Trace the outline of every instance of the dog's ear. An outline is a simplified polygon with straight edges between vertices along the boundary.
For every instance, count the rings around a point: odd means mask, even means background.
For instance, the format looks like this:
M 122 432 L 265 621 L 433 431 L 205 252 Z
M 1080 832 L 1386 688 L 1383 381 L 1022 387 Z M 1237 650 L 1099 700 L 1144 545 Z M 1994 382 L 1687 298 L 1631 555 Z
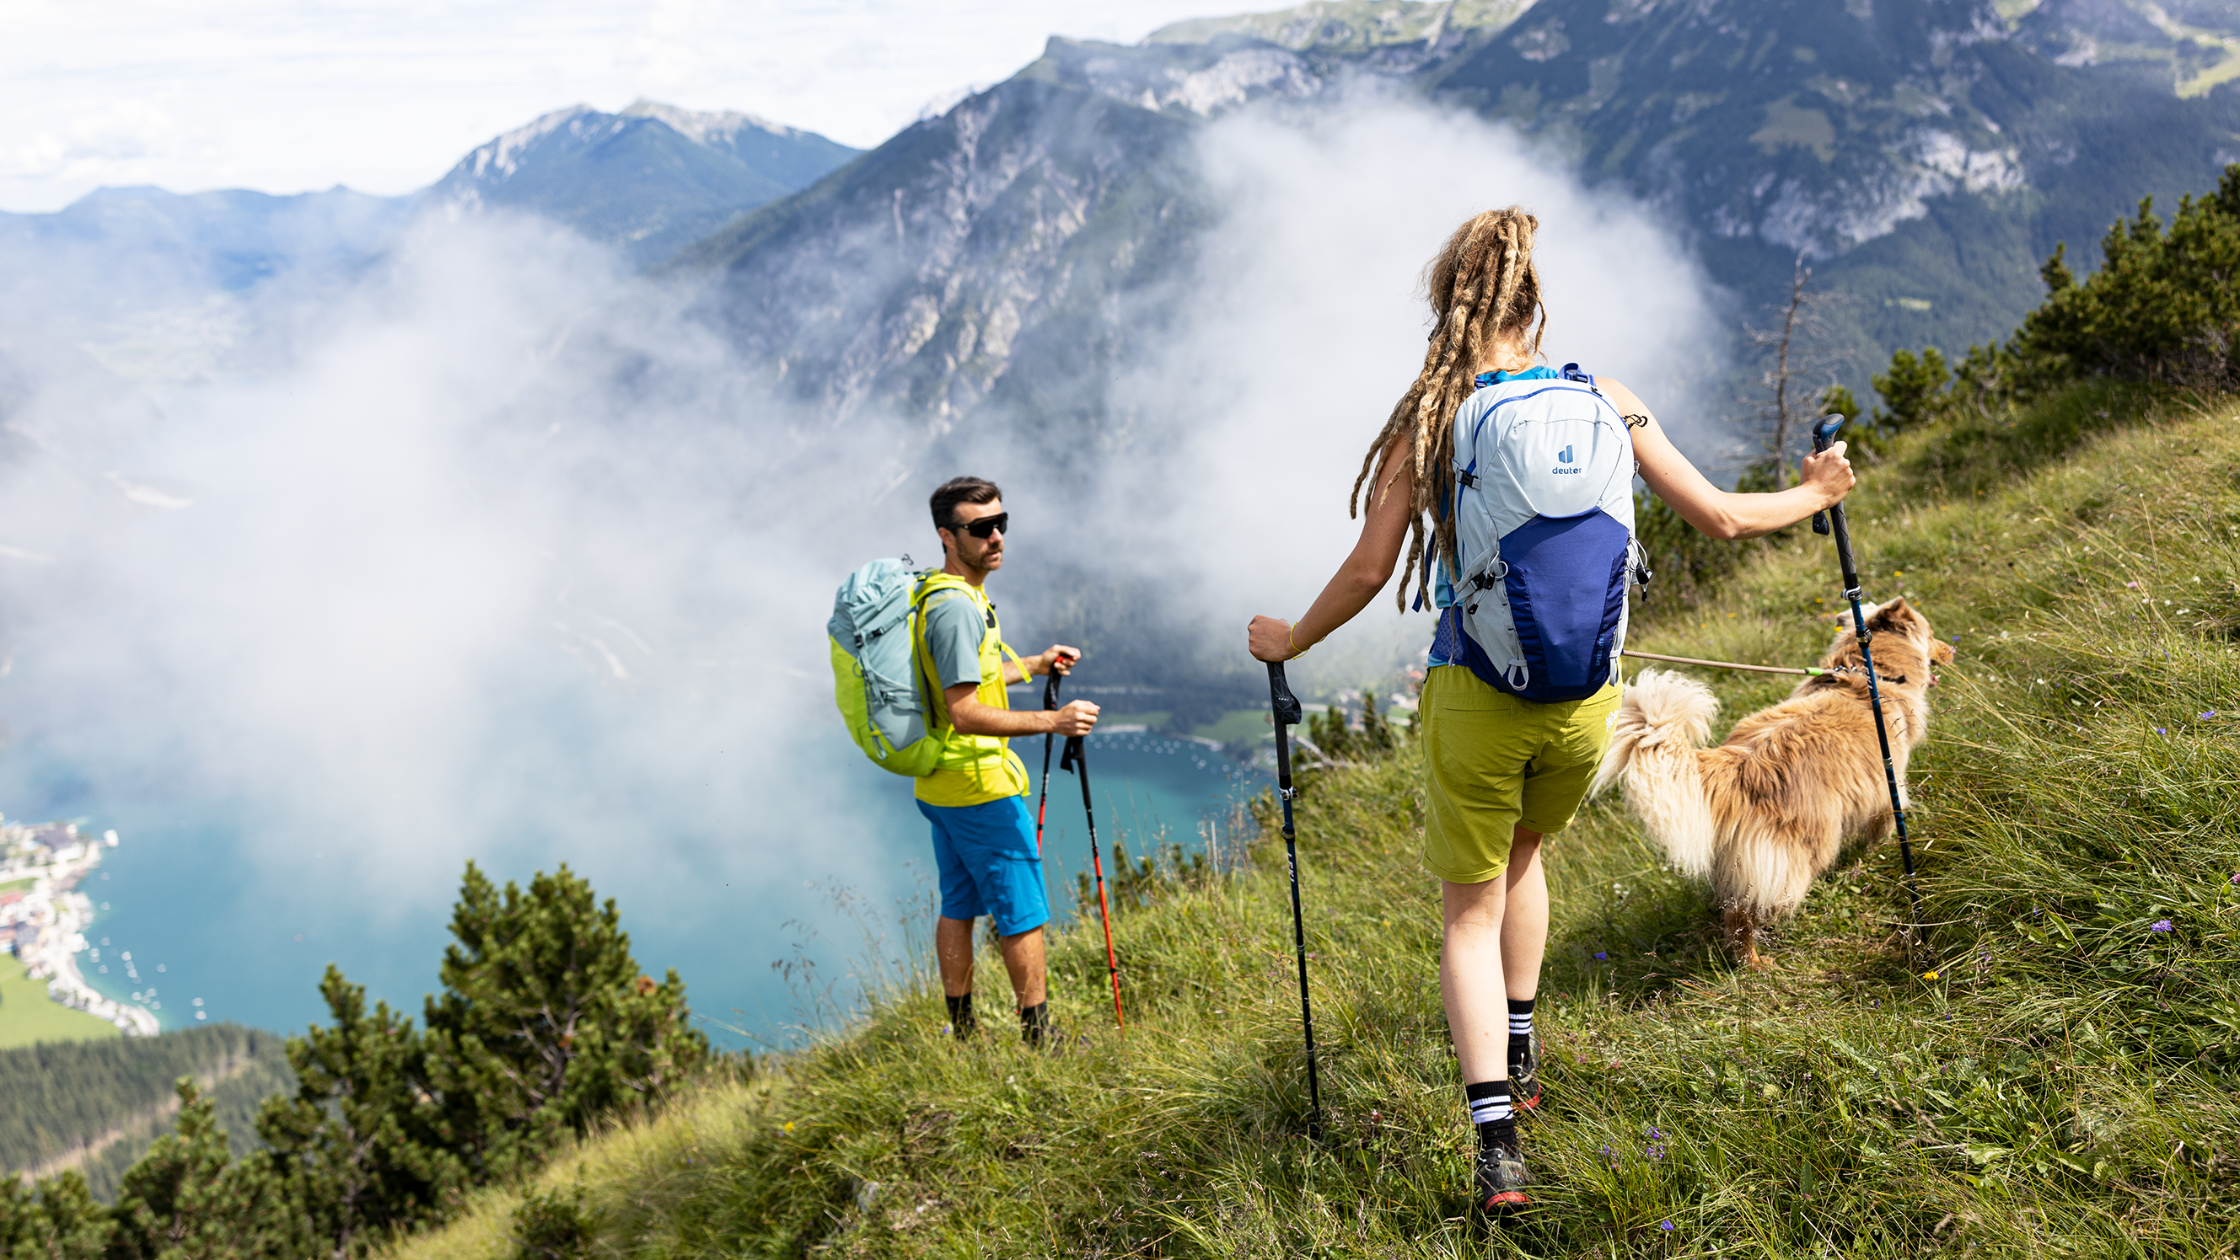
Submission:
M 1870 632 L 1894 632 L 1903 634 L 1926 629 L 1926 619 L 1902 596 L 1880 605 L 1867 615 L 1866 619 Z

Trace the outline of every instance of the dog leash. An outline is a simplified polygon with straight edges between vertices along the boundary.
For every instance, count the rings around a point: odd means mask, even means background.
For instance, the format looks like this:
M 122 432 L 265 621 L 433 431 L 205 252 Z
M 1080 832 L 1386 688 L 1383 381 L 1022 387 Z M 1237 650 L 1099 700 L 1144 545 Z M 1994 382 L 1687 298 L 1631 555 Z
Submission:
M 1830 673 L 1829 669 L 1814 667 L 1804 668 L 1757 665 L 1664 655 L 1630 650 L 1624 650 L 1622 656 L 1662 662 L 1756 672 L 1814 676 Z
M 1824 667 L 1778 667 L 1673 656 L 1625 650 L 1623 656 L 1662 662 L 1745 671 L 1793 675 L 1814 676 L 1861 672 L 1860 667 L 1850 666 Z M 1903 684 L 1903 677 L 1891 677 L 1890 681 Z

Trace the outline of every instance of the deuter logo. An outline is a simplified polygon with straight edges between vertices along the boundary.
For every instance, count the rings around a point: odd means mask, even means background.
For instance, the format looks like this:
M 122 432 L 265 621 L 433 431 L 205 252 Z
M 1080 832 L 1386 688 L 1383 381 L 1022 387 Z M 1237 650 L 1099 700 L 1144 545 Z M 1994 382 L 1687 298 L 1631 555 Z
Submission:
M 1559 462 L 1563 464 L 1572 464 L 1574 460 L 1574 448 L 1568 444 L 1558 455 Z M 1582 469 L 1576 467 L 1560 467 L 1550 470 L 1556 475 L 1581 473 Z

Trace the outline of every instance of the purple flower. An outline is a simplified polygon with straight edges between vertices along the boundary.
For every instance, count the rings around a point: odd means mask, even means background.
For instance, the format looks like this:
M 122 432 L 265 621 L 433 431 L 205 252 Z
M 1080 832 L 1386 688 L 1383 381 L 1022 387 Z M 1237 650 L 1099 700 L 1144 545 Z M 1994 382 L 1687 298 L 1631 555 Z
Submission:
M 2173 921 L 2166 919 L 2156 921 L 2150 925 L 2149 931 L 2153 933 L 2168 933 L 2174 930 Z
M 1660 1145 L 1651 1145 L 1646 1150 L 1647 1157 L 1653 1160 L 1661 1160 L 1664 1156 L 1665 1152 L 1665 1148 Z
M 2240 886 L 2240 872 L 2237 872 L 2231 877 L 2229 882 L 2235 886 Z
M 1607 958 L 1607 952 L 1597 951 L 1592 956 L 1597 961 L 1605 961 Z
M 2136 581 L 2131 581 L 2126 583 L 2126 589 L 2137 589 L 2140 584 Z
M 2158 735 L 2166 735 L 2167 733 L 2166 728 L 2162 727 L 2156 727 L 2155 730 Z
M 1672 1232 L 1675 1228 L 1670 1219 L 1664 1219 L 1660 1225 L 1660 1229 L 1665 1232 Z
M 1651 1139 L 1661 1139 L 1666 1136 L 1660 1129 L 1652 1125 L 1646 1127 L 1646 1136 Z
M 2200 713 L 2199 717 L 2204 720 L 2213 718 L 2217 716 L 2217 711 L 2211 710 Z

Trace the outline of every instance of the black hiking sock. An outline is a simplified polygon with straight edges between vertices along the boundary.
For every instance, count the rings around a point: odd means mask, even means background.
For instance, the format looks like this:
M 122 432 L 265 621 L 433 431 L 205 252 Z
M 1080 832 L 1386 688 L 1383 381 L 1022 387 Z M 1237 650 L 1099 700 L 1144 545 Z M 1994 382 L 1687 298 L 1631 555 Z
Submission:
M 946 997 L 951 1028 L 955 1036 L 960 1040 L 966 1037 L 974 1028 L 976 1023 L 972 1009 L 972 993 L 967 993 L 963 995 Z
M 1516 1128 L 1508 1079 L 1495 1081 L 1465 1084 L 1465 1095 L 1470 1117 L 1479 1134 L 1481 1151 L 1499 1144 L 1513 1149 L 1517 1146 Z
M 1513 1065 L 1519 1064 L 1528 1049 L 1533 1030 L 1533 1019 L 1534 999 L 1507 999 L 1509 1029 L 1508 1060 Z
M 1509 1025 L 1509 1033 L 1512 1038 L 1529 1037 L 1533 1030 L 1532 1022 L 1535 999 L 1507 999 L 1507 1006 Z
M 1022 1007 L 1019 1011 L 1023 1041 L 1030 1046 L 1039 1046 L 1048 1027 L 1047 1001 L 1028 1007 Z

